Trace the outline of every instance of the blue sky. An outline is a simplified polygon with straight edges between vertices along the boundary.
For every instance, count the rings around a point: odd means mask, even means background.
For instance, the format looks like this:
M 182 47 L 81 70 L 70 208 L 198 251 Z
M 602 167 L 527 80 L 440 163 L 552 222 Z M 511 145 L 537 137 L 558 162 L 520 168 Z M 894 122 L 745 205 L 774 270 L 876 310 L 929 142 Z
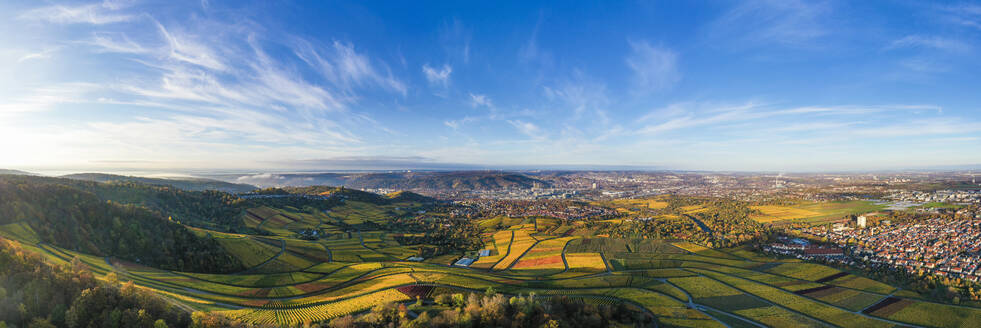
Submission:
M 807 171 L 888 169 L 981 164 L 981 5 L 963 2 L 879 1 L 776 1 L 434 2 L 223 2 L 213 1 L 115 1 L 93 2 L 7 1 L 0 3 L 0 127 L 1 167 L 31 168 L 246 169 L 330 169 L 342 163 L 415 168 L 464 164 L 493 167 L 626 166 L 705 170 L 762 170 Z

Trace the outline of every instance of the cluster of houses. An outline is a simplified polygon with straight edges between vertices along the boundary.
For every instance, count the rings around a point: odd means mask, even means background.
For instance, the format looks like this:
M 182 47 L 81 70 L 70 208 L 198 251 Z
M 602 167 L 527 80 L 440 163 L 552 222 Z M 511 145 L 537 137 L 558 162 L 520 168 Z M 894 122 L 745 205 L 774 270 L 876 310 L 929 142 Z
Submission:
M 959 278 L 975 282 L 981 281 L 981 270 L 977 270 L 981 262 L 981 220 L 973 219 L 953 219 L 936 218 L 918 222 L 875 227 L 866 229 L 851 229 L 839 231 L 813 228 L 809 232 L 820 237 L 825 237 L 830 241 L 847 248 L 852 258 L 873 264 L 887 265 L 912 272 L 923 271 L 946 277 Z
M 845 259 L 844 249 L 836 246 L 829 246 L 815 245 L 804 239 L 799 238 L 779 237 L 777 242 L 763 246 L 765 252 L 795 257 L 800 259 L 809 260 L 822 259 L 826 261 L 840 261 Z
M 574 220 L 593 217 L 616 215 L 617 211 L 604 207 L 559 201 L 536 201 L 479 199 L 475 200 L 456 201 L 456 205 L 462 205 L 453 209 L 451 213 L 456 216 L 481 216 L 488 217 L 503 216 L 515 218 L 517 217 L 540 216 Z
M 981 203 L 981 190 L 941 190 L 933 192 L 907 191 L 897 191 L 886 198 L 897 200 L 914 202 L 927 203 L 933 202 L 952 203 L 966 204 L 973 203 Z

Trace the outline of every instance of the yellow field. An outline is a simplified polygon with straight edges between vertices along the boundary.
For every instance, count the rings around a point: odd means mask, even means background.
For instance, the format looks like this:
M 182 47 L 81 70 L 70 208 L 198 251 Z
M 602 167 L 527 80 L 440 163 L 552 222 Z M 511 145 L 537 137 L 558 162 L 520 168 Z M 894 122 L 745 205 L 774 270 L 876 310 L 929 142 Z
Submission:
M 705 211 L 708 209 L 701 205 L 691 205 L 689 206 L 685 206 L 681 207 L 682 211 L 686 214 L 693 214 Z
M 488 269 L 505 256 L 512 237 L 512 231 L 508 230 L 497 231 L 493 236 L 493 246 L 497 253 L 494 255 L 480 257 L 476 262 L 472 264 L 472 267 Z
M 672 243 L 672 245 L 693 253 L 696 253 L 708 250 L 710 250 L 709 248 L 696 244 L 689 242 L 675 242 L 677 243 Z
M 523 255 L 525 251 L 532 247 L 537 241 L 529 235 L 527 231 L 523 230 L 515 230 L 513 242 L 511 244 L 510 249 L 510 253 L 494 266 L 493 267 L 494 270 L 503 270 L 507 268 L 521 256 Z
M 764 223 L 783 220 L 791 219 L 812 217 L 821 215 L 821 213 L 816 212 L 804 209 L 783 206 L 767 205 L 761 206 L 750 206 L 750 207 L 763 213 L 762 215 L 753 215 L 750 217 L 758 222 Z
M 600 254 L 598 253 L 566 253 L 566 259 L 570 270 L 573 270 L 589 272 L 600 272 L 606 270 L 606 266 Z
M 629 214 L 637 214 L 633 209 L 640 209 L 644 208 L 649 209 L 662 209 L 667 207 L 669 203 L 658 198 L 654 198 L 650 199 L 620 199 L 612 201 L 612 204 L 618 212 Z

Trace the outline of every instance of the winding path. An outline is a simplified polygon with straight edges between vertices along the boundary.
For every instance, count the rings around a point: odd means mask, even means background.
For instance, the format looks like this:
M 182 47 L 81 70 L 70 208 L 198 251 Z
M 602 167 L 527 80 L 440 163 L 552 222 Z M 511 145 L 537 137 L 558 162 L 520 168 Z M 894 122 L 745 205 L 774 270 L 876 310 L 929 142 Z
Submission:
M 504 256 L 503 256 L 497 261 L 492 265 L 490 267 L 487 271 L 495 271 L 493 268 L 495 267 L 502 261 L 509 256 L 511 251 L 511 247 L 514 241 L 515 235 L 515 231 L 511 230 L 511 237 L 508 243 L 508 247 L 506 252 Z M 495 248 L 497 248 L 496 245 L 495 243 Z
M 285 240 L 281 240 L 281 248 L 280 252 L 263 262 L 257 265 L 240 272 L 232 273 L 232 275 L 239 275 L 248 274 L 254 271 L 271 262 L 276 259 L 286 251 L 286 245 Z

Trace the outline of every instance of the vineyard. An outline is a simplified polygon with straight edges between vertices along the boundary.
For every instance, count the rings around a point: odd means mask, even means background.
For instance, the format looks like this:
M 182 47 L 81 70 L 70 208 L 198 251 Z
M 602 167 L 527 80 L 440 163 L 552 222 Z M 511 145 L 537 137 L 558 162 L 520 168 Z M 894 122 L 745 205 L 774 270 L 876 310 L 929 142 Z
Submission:
M 212 274 L 162 270 L 127 261 L 85 254 L 39 242 L 30 229 L 22 225 L 2 225 L 0 233 L 47 257 L 52 263 L 70 263 L 75 257 L 101 279 L 114 272 L 117 278 L 150 289 L 197 310 L 218 312 L 238 320 L 282 326 L 297 326 L 363 312 L 383 303 L 430 300 L 439 294 L 468 292 L 485 293 L 488 289 L 507 295 L 565 296 L 584 304 L 606 305 L 625 304 L 653 316 L 660 325 L 685 327 L 766 326 L 802 327 L 819 326 L 866 327 L 891 327 L 899 325 L 961 327 L 981 319 L 981 309 L 947 306 L 871 279 L 818 264 L 770 258 L 743 247 L 721 249 L 684 241 L 555 234 L 558 226 L 572 226 L 550 219 L 538 223 L 533 219 L 494 218 L 480 221 L 482 251 L 441 254 L 421 261 L 409 261 L 423 245 L 403 245 L 399 241 L 404 232 L 363 229 L 341 229 L 342 224 L 357 223 L 366 228 L 401 208 L 354 202 L 327 212 L 261 207 L 249 210 L 243 221 L 267 233 L 263 235 L 231 234 L 195 229 L 195 233 L 208 235 L 249 269 L 233 274 Z M 297 238 L 296 228 L 319 226 L 330 233 L 311 240 Z M 653 202 L 621 205 L 654 209 L 663 208 L 664 204 Z M 450 265 L 464 256 L 476 260 L 468 267 Z M 703 207 L 683 210 L 701 211 Z

